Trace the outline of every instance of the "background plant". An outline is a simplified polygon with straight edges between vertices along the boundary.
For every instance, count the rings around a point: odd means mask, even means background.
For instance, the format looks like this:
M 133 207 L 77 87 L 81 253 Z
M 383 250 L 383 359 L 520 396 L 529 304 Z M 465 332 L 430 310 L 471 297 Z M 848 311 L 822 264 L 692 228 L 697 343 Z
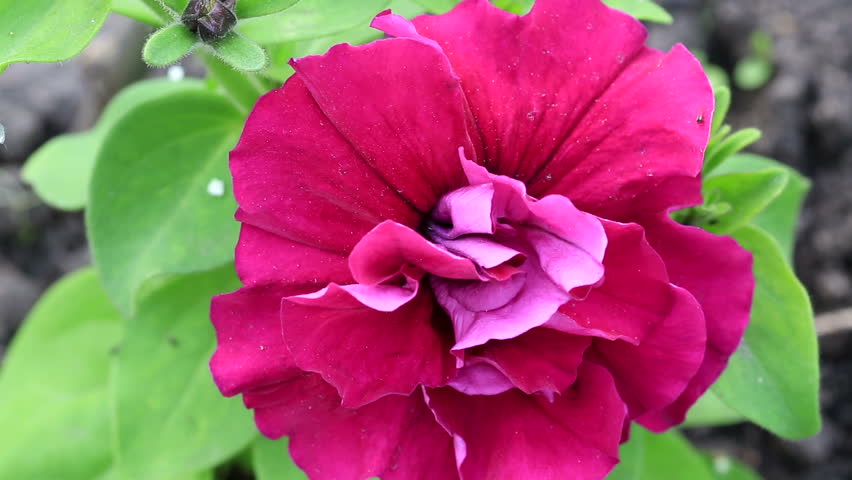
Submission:
M 450 10 L 454 0 L 239 0 L 236 12 L 239 22 L 219 38 L 205 40 L 179 21 L 188 0 L 36 0 L 0 0 L 0 43 L 0 70 L 11 62 L 64 60 L 77 54 L 94 36 L 111 10 L 156 27 L 142 54 L 153 65 L 167 65 L 192 52 L 209 68 L 206 80 L 145 80 L 116 95 L 92 131 L 53 138 L 29 159 L 22 175 L 45 201 L 59 209 L 84 210 L 95 264 L 60 281 L 36 306 L 10 349 L 0 377 L 0 478 L 209 479 L 232 468 L 252 470 L 259 479 L 305 478 L 287 458 L 283 443 L 258 438 L 249 414 L 236 399 L 222 399 L 209 378 L 207 362 L 215 344 L 207 313 L 210 295 L 235 288 L 232 251 L 238 233 L 226 159 L 256 98 L 289 77 L 288 57 L 320 53 L 336 42 L 363 43 L 380 35 L 366 26 L 373 15 L 387 7 L 406 16 Z M 677 220 L 734 237 L 754 253 L 758 284 L 750 328 L 728 371 L 691 412 L 686 426 L 715 425 L 751 421 L 785 438 L 803 438 L 819 430 L 816 342 L 808 297 L 790 268 L 794 226 L 809 182 L 775 160 L 739 152 L 760 136 L 753 128 L 734 132 L 724 122 L 731 92 L 723 85 L 716 89 L 717 111 L 705 160 L 704 205 L 675 213 Z M 611 479 L 754 478 L 754 474 L 727 458 L 713 458 L 692 448 L 678 431 L 656 436 L 637 427 L 622 452 L 623 460 Z M 646 21 L 671 22 L 671 16 L 648 0 L 610 0 L 606 2 Z M 530 0 L 501 0 L 497 5 L 520 14 L 529 9 Z

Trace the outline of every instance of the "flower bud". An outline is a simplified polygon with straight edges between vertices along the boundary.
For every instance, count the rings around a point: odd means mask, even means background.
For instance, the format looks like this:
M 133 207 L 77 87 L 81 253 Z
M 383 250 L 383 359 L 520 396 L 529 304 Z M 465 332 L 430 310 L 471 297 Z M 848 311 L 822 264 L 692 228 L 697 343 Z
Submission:
M 236 0 L 190 0 L 181 17 L 182 23 L 192 31 L 198 34 L 203 42 L 209 43 L 225 36 L 238 21 L 234 11 Z

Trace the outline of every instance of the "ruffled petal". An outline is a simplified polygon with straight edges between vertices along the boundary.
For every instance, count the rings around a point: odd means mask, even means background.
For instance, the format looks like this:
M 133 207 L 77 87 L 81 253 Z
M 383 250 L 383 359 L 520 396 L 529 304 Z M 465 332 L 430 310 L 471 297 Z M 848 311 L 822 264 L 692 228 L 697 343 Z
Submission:
M 468 396 L 449 388 L 427 389 L 427 402 L 441 425 L 453 435 L 456 458 L 463 479 L 515 479 L 562 480 L 567 478 L 579 480 L 601 480 L 617 462 L 618 447 L 621 437 L 625 411 L 610 375 L 601 367 L 587 363 L 580 368 L 580 374 L 575 386 L 550 402 L 540 395 L 527 395 L 515 389 L 495 396 Z
M 452 337 L 444 333 L 442 323 L 448 326 L 450 322 L 441 311 L 434 309 L 431 293 L 427 287 L 417 287 L 417 281 L 410 279 L 407 287 L 352 285 L 342 287 L 333 284 L 314 294 L 287 298 L 281 305 L 284 337 L 297 365 L 304 370 L 321 374 L 324 379 L 338 389 L 345 406 L 358 407 L 390 394 L 409 394 L 420 384 L 431 386 L 445 385 L 454 374 L 455 360 L 449 353 Z
M 316 102 L 329 121 L 351 145 L 365 164 L 422 214 L 428 212 L 440 196 L 464 184 L 464 178 L 455 153 L 461 146 L 473 156 L 474 152 L 467 132 L 465 102 L 459 82 L 443 52 L 433 43 L 411 38 L 393 38 L 358 46 L 345 44 L 334 46 L 325 55 L 304 57 L 291 62 L 297 77 L 304 81 Z
M 666 317 L 636 345 L 621 340 L 613 341 L 595 339 L 594 349 L 599 355 L 599 361 L 612 374 L 621 397 L 628 406 L 631 419 L 666 407 L 673 402 L 682 394 L 702 363 L 706 346 L 706 334 L 703 314 L 697 301 L 686 290 L 673 287 L 675 301 Z
M 295 293 L 292 288 L 274 285 L 247 288 L 214 297 L 211 306 L 211 319 L 217 335 L 217 348 L 209 364 L 216 384 L 224 395 L 230 396 L 256 389 L 285 380 L 300 373 L 294 362 L 281 334 L 280 309 L 281 299 Z
M 361 155 L 335 127 L 316 103 L 300 77 L 293 75 L 281 89 L 271 91 L 260 99 L 249 117 L 238 145 L 231 153 L 230 167 L 234 180 L 234 191 L 239 207 L 237 219 L 293 241 L 312 247 L 346 254 L 367 231 L 383 220 L 390 219 L 409 225 L 418 225 L 421 216 Z
M 485 149 L 483 164 L 491 171 L 527 182 L 546 164 L 571 131 L 580 123 L 593 103 L 642 49 L 646 34 L 641 24 L 629 16 L 610 9 L 597 0 L 538 0 L 529 15 L 520 17 L 498 9 L 485 0 L 466 0 L 446 15 L 417 17 L 413 21 L 419 33 L 438 42 L 446 53 L 461 81 Z
M 426 480 L 432 478 L 451 479 L 458 478 L 453 460 L 451 438 L 437 423 L 418 392 L 410 396 L 391 395 L 357 409 L 344 408 L 334 388 L 323 381 L 318 375 L 311 374 L 301 376 L 265 392 L 246 396 L 246 404 L 255 410 L 255 420 L 262 433 L 272 438 L 290 436 L 290 453 L 295 462 L 314 480 L 359 480 L 380 475 L 386 479 Z
M 752 298 L 755 284 L 752 269 L 752 255 L 729 237 L 714 235 L 699 228 L 680 225 L 666 216 L 643 221 L 649 241 L 664 260 L 672 282 L 690 292 L 700 304 L 705 316 L 707 339 L 707 348 L 700 368 L 680 397 L 666 409 L 647 415 L 639 420 L 650 429 L 660 431 L 672 425 L 682 422 L 690 406 L 714 383 L 726 366 L 729 358 L 739 345 L 749 320 Z
M 613 340 L 618 339 L 637 344 L 670 314 L 673 303 L 674 294 L 664 262 L 646 240 L 643 228 L 636 224 L 625 224 L 601 220 L 609 242 L 603 262 L 605 274 L 603 283 L 590 291 L 585 298 L 568 302 L 559 308 L 559 313 L 547 323 L 548 327 L 579 335 L 589 335 Z
M 535 328 L 513 339 L 501 341 L 493 341 L 468 351 L 467 359 L 479 357 L 487 359 L 493 363 L 497 369 L 505 375 L 515 387 L 528 394 L 540 392 L 551 397 L 567 389 L 576 381 L 578 369 L 583 359 L 583 354 L 592 342 L 591 338 L 568 334 L 545 328 Z

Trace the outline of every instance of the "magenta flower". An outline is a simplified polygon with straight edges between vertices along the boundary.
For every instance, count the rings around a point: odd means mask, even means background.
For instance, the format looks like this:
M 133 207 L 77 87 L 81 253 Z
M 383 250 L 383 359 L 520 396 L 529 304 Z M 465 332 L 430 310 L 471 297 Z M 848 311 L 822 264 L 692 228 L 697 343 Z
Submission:
M 632 420 L 658 432 L 682 421 L 687 410 L 721 373 L 747 325 L 754 283 L 750 255 L 731 239 L 673 222 L 668 212 L 701 203 L 699 176 L 713 109 L 712 91 L 698 61 L 681 45 L 666 53 L 644 47 L 646 32 L 640 23 L 593 0 L 539 0 L 529 15 L 519 17 L 494 8 L 485 0 L 466 0 L 449 14 L 407 20 L 384 11 L 372 24 L 392 37 L 363 46 L 337 45 L 326 54 L 293 60 L 294 76 L 259 101 L 230 160 L 242 226 L 235 262 L 245 288 L 214 298 L 211 315 L 220 341 L 210 367 L 223 395 L 242 394 L 262 433 L 270 437 L 290 436 L 291 455 L 313 480 L 354 480 L 377 476 L 387 479 L 602 479 L 612 468 Z

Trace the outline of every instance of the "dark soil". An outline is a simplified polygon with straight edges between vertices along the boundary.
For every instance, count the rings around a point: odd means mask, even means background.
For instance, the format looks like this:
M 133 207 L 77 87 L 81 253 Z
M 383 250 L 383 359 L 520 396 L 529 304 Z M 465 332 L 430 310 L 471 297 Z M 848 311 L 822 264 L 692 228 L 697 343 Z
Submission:
M 749 37 L 756 29 L 772 35 L 775 73 L 767 85 L 755 91 L 736 90 L 729 120 L 735 127 L 758 126 L 765 135 L 751 150 L 790 164 L 814 180 L 801 223 L 795 261 L 797 271 L 809 289 L 817 313 L 852 306 L 852 0 L 667 0 L 661 2 L 675 15 L 675 25 L 652 27 L 651 43 L 665 49 L 678 41 L 705 52 L 711 61 L 730 71 L 748 53 Z M 145 31 L 121 19 L 110 19 L 107 28 L 80 58 L 57 65 L 12 65 L 0 78 L 0 122 L 6 127 L 7 147 L 0 147 L 0 352 L 39 293 L 58 277 L 89 262 L 81 215 L 58 212 L 45 206 L 19 180 L 20 165 L 35 148 L 54 134 L 86 128 L 92 123 L 106 100 L 123 85 L 145 74 L 136 54 L 125 54 L 140 50 Z M 795 442 L 781 440 L 752 425 L 693 430 L 689 436 L 701 446 L 738 457 L 759 470 L 768 480 L 852 480 L 852 334 L 840 333 L 821 338 L 823 382 L 824 431 L 812 439 Z

